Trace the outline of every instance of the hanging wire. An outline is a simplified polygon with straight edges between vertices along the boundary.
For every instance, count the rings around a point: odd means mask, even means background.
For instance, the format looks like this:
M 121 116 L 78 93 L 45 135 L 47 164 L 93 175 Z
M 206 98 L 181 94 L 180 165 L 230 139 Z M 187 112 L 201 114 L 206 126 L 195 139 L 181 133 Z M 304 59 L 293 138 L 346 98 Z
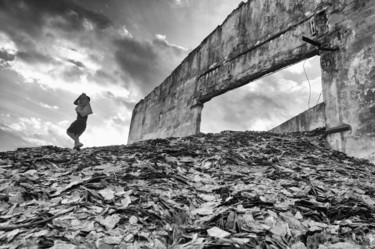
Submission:
M 319 103 L 320 98 L 322 94 L 322 92 L 321 92 L 318 98 L 316 105 Z
M 303 64 L 303 67 L 305 75 L 309 84 L 309 95 L 308 104 L 308 108 L 310 108 L 311 91 L 311 84 L 305 69 L 305 63 L 307 59 L 306 58 Z

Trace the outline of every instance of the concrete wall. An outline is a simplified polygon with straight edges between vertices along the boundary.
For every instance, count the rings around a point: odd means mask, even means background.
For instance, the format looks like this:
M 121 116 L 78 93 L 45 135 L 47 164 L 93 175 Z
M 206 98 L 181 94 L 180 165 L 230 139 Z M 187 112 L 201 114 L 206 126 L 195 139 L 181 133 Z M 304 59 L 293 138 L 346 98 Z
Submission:
M 332 12 L 327 22 L 328 29 L 339 29 L 337 35 L 331 38 L 331 46 L 340 46 L 340 51 L 334 52 L 322 51 L 321 57 L 323 88 L 323 95 L 326 105 L 327 128 L 331 128 L 344 124 L 348 124 L 352 127 L 351 131 L 342 132 L 334 134 L 328 135 L 328 141 L 334 149 L 343 151 L 350 155 L 366 158 L 375 161 L 375 97 L 374 92 L 375 86 L 375 1 L 370 0 L 346 1 L 339 12 Z
M 270 132 L 280 133 L 300 131 L 309 131 L 313 130 L 317 128 L 321 128 L 326 126 L 325 109 L 325 103 L 321 103 L 317 105 L 294 117 L 290 119 L 276 127 L 270 130 Z
M 314 19 L 314 11 L 317 7 L 319 0 L 290 1 L 258 0 L 252 0 L 242 5 L 230 14 L 221 26 L 217 27 L 172 73 L 168 78 L 134 107 L 128 142 L 130 143 L 141 140 L 152 138 L 174 136 L 184 136 L 199 133 L 202 104 L 210 99 L 227 91 L 243 85 L 268 73 L 317 54 L 318 50 L 314 47 L 302 41 L 301 36 L 311 36 L 310 20 Z
M 172 73 L 166 80 L 134 107 L 128 143 L 151 138 L 192 135 L 199 132 L 201 114 L 203 103 L 220 94 L 248 83 L 258 78 L 301 60 L 319 54 L 321 59 L 323 94 L 323 98 L 326 105 L 326 127 L 332 129 L 345 123 L 352 127 L 351 131 L 333 133 L 328 136 L 328 141 L 332 148 L 346 152 L 350 155 L 368 158 L 375 157 L 375 101 L 375 48 L 374 44 L 375 16 L 375 0 L 249 0 L 229 15 L 222 25 L 213 31 Z M 308 37 L 329 48 L 338 47 L 337 51 L 323 50 L 302 41 L 302 36 Z

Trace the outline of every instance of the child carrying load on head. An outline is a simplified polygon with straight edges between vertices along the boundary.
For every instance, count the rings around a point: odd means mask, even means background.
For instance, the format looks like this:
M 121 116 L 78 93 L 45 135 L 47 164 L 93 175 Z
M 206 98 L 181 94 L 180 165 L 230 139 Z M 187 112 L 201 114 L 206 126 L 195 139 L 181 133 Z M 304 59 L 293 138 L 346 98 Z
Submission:
M 92 114 L 93 113 L 90 105 L 90 98 L 84 93 L 82 93 L 74 102 L 74 104 L 78 106 L 75 109 L 77 113 L 77 118 L 70 126 L 67 130 L 67 132 L 68 136 L 72 138 L 74 141 L 74 148 L 72 149 L 80 150 L 80 149 L 83 145 L 79 140 L 79 138 L 85 130 L 86 128 L 88 115 Z

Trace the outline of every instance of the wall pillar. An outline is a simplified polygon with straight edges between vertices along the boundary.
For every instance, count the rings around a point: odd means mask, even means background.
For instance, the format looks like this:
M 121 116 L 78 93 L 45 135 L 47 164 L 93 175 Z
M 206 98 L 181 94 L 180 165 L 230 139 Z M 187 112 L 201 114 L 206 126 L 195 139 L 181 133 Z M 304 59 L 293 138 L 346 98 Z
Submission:
M 329 28 L 339 30 L 334 36 L 330 37 L 328 46 L 339 46 L 339 51 L 321 51 L 322 80 L 323 86 L 323 94 L 326 107 L 326 124 L 328 129 L 347 124 L 351 126 L 351 130 L 331 134 L 327 136 L 328 143 L 332 149 L 343 151 L 349 155 L 368 159 L 373 162 L 375 161 L 375 32 L 375 1 L 353 1 L 346 5 L 342 11 L 331 15 L 328 21 Z

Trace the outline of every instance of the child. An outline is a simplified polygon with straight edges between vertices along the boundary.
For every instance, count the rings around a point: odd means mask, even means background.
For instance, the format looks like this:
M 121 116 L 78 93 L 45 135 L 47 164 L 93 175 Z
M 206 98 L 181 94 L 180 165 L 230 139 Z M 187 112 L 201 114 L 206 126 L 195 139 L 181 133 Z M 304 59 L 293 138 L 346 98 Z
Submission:
M 84 93 L 82 93 L 74 102 L 74 104 L 78 106 L 75 109 L 77 113 L 77 118 L 70 126 L 67 130 L 67 132 L 68 136 L 72 138 L 74 141 L 74 149 L 80 150 L 80 149 L 83 145 L 84 144 L 80 143 L 79 138 L 85 130 L 88 116 L 89 115 L 93 113 L 90 104 L 90 98 Z

